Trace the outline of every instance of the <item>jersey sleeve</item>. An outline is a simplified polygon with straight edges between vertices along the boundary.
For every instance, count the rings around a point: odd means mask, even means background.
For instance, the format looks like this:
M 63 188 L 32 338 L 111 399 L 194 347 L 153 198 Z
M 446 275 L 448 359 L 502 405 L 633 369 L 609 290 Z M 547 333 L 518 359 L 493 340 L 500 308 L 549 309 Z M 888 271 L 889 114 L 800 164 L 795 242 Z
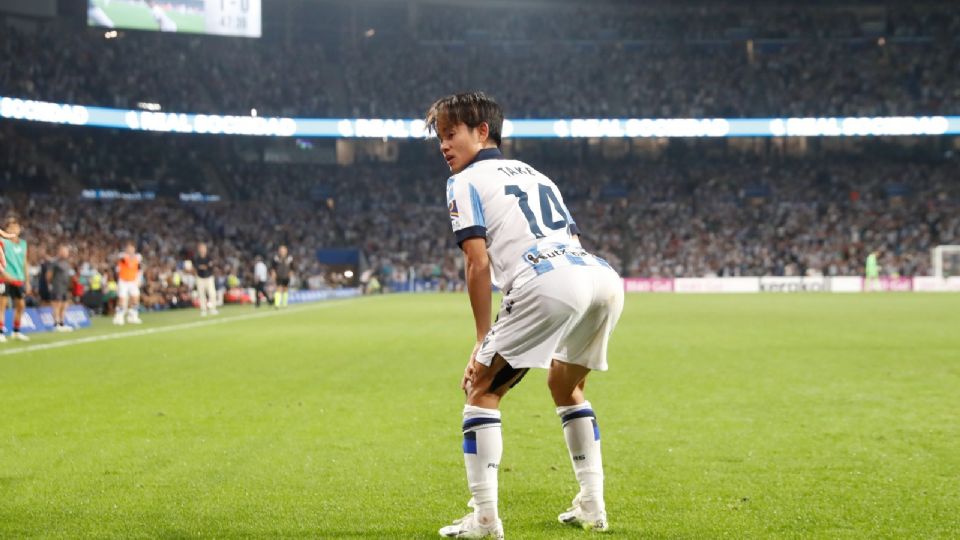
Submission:
M 476 188 L 463 177 L 454 176 L 449 179 L 447 185 L 447 204 L 453 232 L 459 247 L 466 239 L 477 237 L 486 238 L 487 234 L 481 198 Z

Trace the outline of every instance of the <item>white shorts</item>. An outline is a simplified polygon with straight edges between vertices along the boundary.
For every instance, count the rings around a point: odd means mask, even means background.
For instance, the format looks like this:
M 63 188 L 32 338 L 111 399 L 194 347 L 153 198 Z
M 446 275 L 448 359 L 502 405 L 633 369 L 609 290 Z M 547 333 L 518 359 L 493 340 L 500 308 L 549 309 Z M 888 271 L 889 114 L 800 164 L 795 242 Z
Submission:
M 495 354 L 500 354 L 514 369 L 533 368 L 549 368 L 553 359 L 583 366 L 592 370 L 606 371 L 608 341 L 623 309 L 624 295 L 622 282 L 614 270 L 601 266 L 567 266 L 554 269 L 535 278 L 505 295 L 496 321 L 485 339 L 477 356 L 478 361 L 489 366 Z
M 138 283 L 134 281 L 130 281 L 118 280 L 118 298 L 131 297 L 140 297 L 140 292 Z

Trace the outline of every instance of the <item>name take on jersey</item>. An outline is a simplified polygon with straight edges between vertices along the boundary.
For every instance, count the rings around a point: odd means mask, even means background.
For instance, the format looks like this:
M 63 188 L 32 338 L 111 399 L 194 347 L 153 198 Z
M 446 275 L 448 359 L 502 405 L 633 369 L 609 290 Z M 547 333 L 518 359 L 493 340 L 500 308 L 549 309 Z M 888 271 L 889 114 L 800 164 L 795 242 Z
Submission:
M 606 261 L 583 250 L 577 237 L 580 233 L 553 181 L 525 163 L 514 160 L 503 159 L 499 149 L 481 150 L 472 164 L 447 181 L 447 204 L 452 226 L 458 245 L 472 237 L 486 237 L 493 284 L 504 290 L 520 286 L 534 277 L 559 267 L 572 265 L 607 266 Z

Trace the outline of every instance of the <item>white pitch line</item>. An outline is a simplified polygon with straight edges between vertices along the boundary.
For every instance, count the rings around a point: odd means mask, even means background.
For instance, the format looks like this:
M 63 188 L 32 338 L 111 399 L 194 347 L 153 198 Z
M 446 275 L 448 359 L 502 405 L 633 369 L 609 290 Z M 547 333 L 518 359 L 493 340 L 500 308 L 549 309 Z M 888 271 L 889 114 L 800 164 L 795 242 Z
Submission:
M 156 334 L 179 330 L 187 330 L 202 327 L 228 323 L 230 322 L 276 316 L 306 311 L 310 308 L 316 309 L 332 307 L 350 300 L 360 300 L 365 296 L 342 299 L 337 299 L 308 304 L 301 304 L 302 308 L 294 307 L 294 309 L 279 311 L 270 311 L 229 317 L 215 318 L 154 328 L 144 328 L 132 331 L 85 337 L 41 344 L 31 345 L 14 349 L 0 350 L 0 356 L 2 356 L 53 349 L 75 345 Z

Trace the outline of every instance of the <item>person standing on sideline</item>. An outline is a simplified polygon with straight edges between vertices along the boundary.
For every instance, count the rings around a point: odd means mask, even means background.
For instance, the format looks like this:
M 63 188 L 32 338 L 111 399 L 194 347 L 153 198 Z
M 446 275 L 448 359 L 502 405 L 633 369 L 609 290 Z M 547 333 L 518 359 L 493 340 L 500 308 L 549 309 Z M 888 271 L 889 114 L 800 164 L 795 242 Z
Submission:
M 30 294 L 30 285 L 27 273 L 27 259 L 28 251 L 27 242 L 20 237 L 22 230 L 21 226 L 17 219 L 12 217 L 7 219 L 4 229 L 9 234 L 1 239 L 4 264 L 2 271 L 2 276 L 4 291 L 0 296 L 0 342 L 6 341 L 5 330 L 5 318 L 8 297 L 13 301 L 14 309 L 12 338 L 21 341 L 27 341 L 31 339 L 20 331 L 21 320 L 25 307 L 25 296 Z
M 192 260 L 192 267 L 196 277 L 196 287 L 202 317 L 218 314 L 217 307 L 217 298 L 213 265 L 208 253 L 208 248 L 205 243 L 201 242 L 197 245 L 197 251 Z
M 865 264 L 865 271 L 864 290 L 868 292 L 879 291 L 881 290 L 879 275 L 880 271 L 878 259 L 879 254 L 877 250 L 873 250 L 867 256 Z
M 128 241 L 125 245 L 125 250 L 119 255 L 117 267 L 118 305 L 113 321 L 114 325 L 122 325 L 126 322 L 133 324 L 141 324 L 143 320 L 139 319 L 139 310 L 140 290 L 139 285 L 141 278 L 141 265 L 142 257 L 137 251 L 134 241 Z
M 276 289 L 274 293 L 274 308 L 286 307 L 288 302 L 288 290 L 291 279 L 294 273 L 294 259 L 288 252 L 287 246 L 280 245 L 277 253 L 273 259 L 272 272 L 276 285 Z
M 72 268 L 69 261 L 70 250 L 66 244 L 61 244 L 58 248 L 57 256 L 49 265 L 46 278 L 49 284 L 52 307 L 55 327 L 55 331 L 62 332 L 72 332 L 74 328 L 66 324 L 65 316 L 66 310 L 70 302 L 71 290 L 71 278 Z
M 269 276 L 267 266 L 260 255 L 257 255 L 255 260 L 254 269 L 255 308 L 259 308 L 261 303 L 261 294 L 266 302 L 268 304 L 272 301 L 266 291 L 266 287 Z
M 503 447 L 500 404 L 509 389 L 518 384 L 530 368 L 548 369 L 547 381 L 561 425 L 579 489 L 569 509 L 557 515 L 560 522 L 595 531 L 608 531 L 599 427 L 592 404 L 584 398 L 584 384 L 590 372 L 607 370 L 607 343 L 623 309 L 624 293 L 620 277 L 605 261 L 580 247 L 579 230 L 553 181 L 525 163 L 504 158 L 500 151 L 503 112 L 499 105 L 481 92 L 451 95 L 435 102 L 427 112 L 426 125 L 439 138 L 440 150 L 452 174 L 446 188 L 448 210 L 455 239 L 464 254 L 467 289 L 477 336 L 459 385 L 467 395 L 462 417 L 463 453 L 472 512 L 439 530 L 441 536 L 455 538 L 504 538 L 503 526 L 498 514 L 498 475 Z M 491 324 L 492 284 L 504 291 L 496 322 Z

